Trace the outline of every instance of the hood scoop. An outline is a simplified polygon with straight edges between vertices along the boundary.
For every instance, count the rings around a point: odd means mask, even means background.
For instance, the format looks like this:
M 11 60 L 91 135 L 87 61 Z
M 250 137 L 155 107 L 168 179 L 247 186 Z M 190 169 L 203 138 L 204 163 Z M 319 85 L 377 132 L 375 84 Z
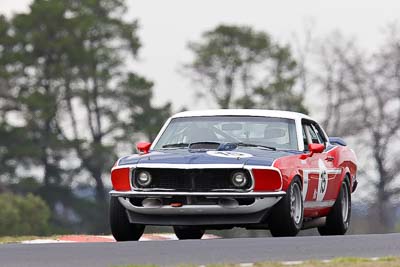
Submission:
M 216 149 L 219 151 L 230 151 L 234 150 L 238 147 L 237 144 L 231 143 L 223 143 Z
M 220 145 L 220 143 L 216 142 L 193 142 L 195 143 L 191 143 L 188 148 L 189 148 L 189 151 L 194 150 L 217 150 Z
M 196 143 L 191 143 L 189 146 L 189 151 L 195 150 L 198 151 L 198 150 L 203 151 L 213 150 L 222 151 L 231 151 L 237 148 L 237 145 L 233 143 L 227 143 L 209 142 L 194 142 Z

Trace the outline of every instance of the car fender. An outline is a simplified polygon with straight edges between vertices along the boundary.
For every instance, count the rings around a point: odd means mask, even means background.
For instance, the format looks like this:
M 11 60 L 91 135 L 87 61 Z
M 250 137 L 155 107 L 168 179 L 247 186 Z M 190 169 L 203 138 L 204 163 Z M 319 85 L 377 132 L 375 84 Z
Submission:
M 291 183 L 295 177 L 299 177 L 301 181 L 302 185 L 301 185 L 303 188 L 303 178 L 299 170 L 300 168 L 300 160 L 298 155 L 290 155 L 292 156 L 287 156 L 276 159 L 273 163 L 272 166 L 278 168 L 281 172 L 282 177 L 283 181 L 282 190 L 286 191 Z

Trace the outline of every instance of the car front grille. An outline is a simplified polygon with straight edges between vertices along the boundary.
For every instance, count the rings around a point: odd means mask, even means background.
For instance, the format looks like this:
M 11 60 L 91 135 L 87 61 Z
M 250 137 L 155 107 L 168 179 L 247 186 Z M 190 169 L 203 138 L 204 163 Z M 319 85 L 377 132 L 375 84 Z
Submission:
M 134 169 L 132 175 L 133 179 L 132 183 L 135 188 L 143 188 L 136 182 L 137 176 L 141 171 L 146 171 L 150 173 L 152 177 L 152 183 L 145 189 L 161 189 L 179 191 L 185 191 L 202 192 L 224 190 L 238 190 L 231 182 L 231 177 L 233 173 L 240 171 L 245 173 L 248 182 L 241 188 L 239 190 L 246 190 L 250 189 L 252 185 L 252 181 L 248 170 L 240 169 L 175 169 L 167 168 L 169 169 L 153 168 L 137 168 L 139 169 Z

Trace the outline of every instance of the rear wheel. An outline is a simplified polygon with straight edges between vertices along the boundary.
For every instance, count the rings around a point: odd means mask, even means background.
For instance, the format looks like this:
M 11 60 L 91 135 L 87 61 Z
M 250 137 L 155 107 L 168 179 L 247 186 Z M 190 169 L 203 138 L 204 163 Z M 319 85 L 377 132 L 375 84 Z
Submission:
M 270 231 L 273 237 L 288 236 L 296 236 L 300 230 L 302 226 L 304 213 L 303 200 L 300 180 L 297 178 L 295 178 L 290 185 L 287 191 L 285 196 L 272 208 L 272 212 L 269 223 Z
M 205 230 L 197 227 L 189 226 L 173 226 L 175 234 L 180 240 L 193 239 L 201 239 L 205 232 Z
M 351 196 L 350 187 L 348 179 L 345 179 L 342 184 L 338 197 L 335 202 L 335 203 L 330 212 L 326 218 L 326 225 L 324 226 L 318 227 L 318 232 L 322 235 L 344 235 L 349 228 L 351 213 Z
M 110 221 L 111 231 L 116 241 L 137 241 L 142 235 L 144 231 L 145 227 L 144 225 L 133 224 L 129 222 L 126 209 L 121 204 L 117 197 L 110 197 Z

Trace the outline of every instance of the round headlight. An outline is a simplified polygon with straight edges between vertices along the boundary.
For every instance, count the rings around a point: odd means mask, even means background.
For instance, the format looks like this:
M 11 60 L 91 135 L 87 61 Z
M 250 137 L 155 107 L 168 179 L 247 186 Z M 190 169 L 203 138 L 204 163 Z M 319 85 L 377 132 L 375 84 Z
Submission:
M 137 182 L 139 185 L 144 187 L 150 185 L 152 178 L 149 172 L 145 171 L 142 171 L 138 173 L 137 178 Z
M 232 184 L 236 187 L 242 187 L 246 185 L 247 183 L 247 178 L 245 174 L 246 173 L 240 172 L 237 172 L 233 173 L 231 178 Z

